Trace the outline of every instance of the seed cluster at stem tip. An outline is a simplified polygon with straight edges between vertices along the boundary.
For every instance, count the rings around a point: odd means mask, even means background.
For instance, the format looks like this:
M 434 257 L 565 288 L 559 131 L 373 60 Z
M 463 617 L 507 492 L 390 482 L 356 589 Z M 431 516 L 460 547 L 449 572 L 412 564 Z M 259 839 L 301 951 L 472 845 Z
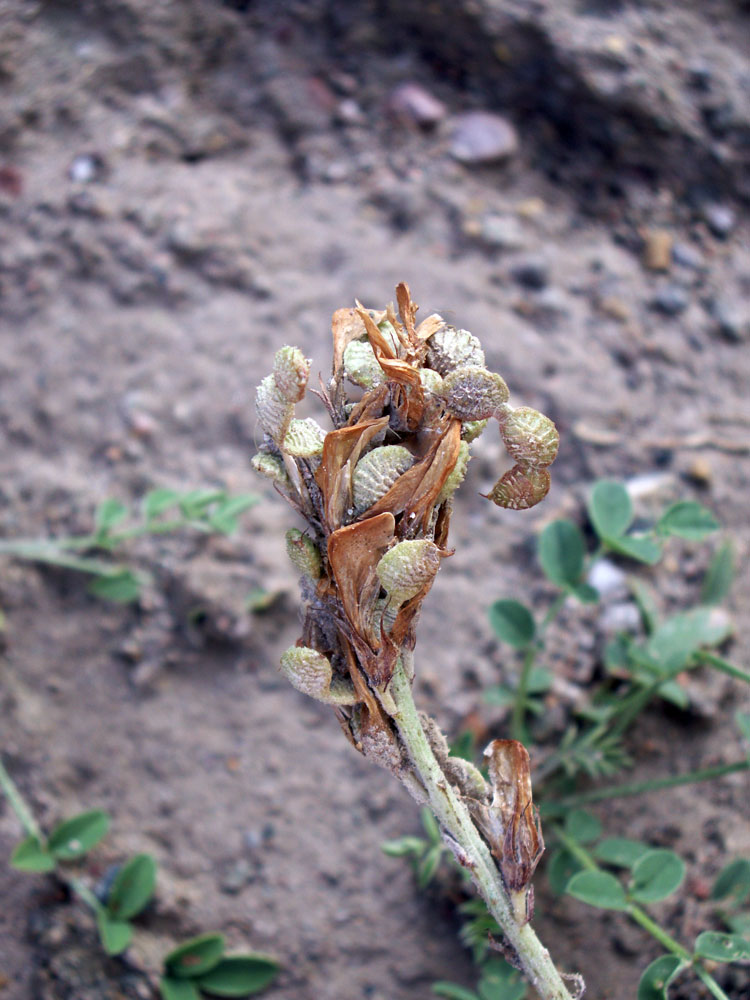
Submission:
M 432 314 L 416 325 L 416 310 L 406 284 L 396 288 L 398 309 L 368 310 L 358 303 L 333 314 L 333 373 L 319 395 L 334 427 L 326 433 L 315 421 L 294 416 L 309 376 L 310 363 L 297 348 L 283 347 L 256 392 L 256 410 L 264 437 L 253 463 L 306 522 L 306 529 L 287 532 L 287 553 L 301 576 L 302 636 L 282 657 L 281 670 L 296 689 L 333 706 L 344 733 L 357 750 L 393 772 L 419 801 L 429 801 L 447 834 L 468 837 L 461 850 L 475 852 L 475 880 L 519 955 L 530 905 L 526 887 L 544 846 L 532 801 L 527 753 L 517 741 L 496 741 L 489 747 L 490 783 L 471 765 L 450 755 L 444 738 L 432 720 L 418 717 L 410 693 L 417 622 L 421 606 L 446 555 L 453 494 L 465 476 L 473 443 L 494 418 L 514 466 L 496 482 L 488 498 L 501 507 L 523 510 L 543 500 L 549 488 L 548 467 L 556 456 L 559 435 L 551 420 L 529 407 L 512 408 L 504 378 L 488 369 L 479 339 Z M 569 996 L 548 957 L 534 937 L 535 959 L 519 959 L 534 984 L 549 978 L 549 997 Z M 449 783 L 447 800 L 438 790 L 441 781 Z

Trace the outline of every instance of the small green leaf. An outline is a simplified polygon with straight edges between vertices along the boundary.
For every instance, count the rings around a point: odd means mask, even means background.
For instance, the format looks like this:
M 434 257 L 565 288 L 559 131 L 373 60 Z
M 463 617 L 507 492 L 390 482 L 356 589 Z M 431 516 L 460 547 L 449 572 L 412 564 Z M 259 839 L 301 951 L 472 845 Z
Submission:
M 438 981 L 433 983 L 431 988 L 433 993 L 439 997 L 448 998 L 448 1000 L 480 1000 L 476 993 L 457 984 L 445 981 Z
M 750 742 L 750 713 L 742 712 L 738 710 L 735 714 L 734 718 L 741 735 L 745 740 Z
M 259 498 L 253 494 L 233 496 L 217 506 L 210 516 L 209 521 L 210 526 L 220 533 L 231 534 L 237 530 L 239 516 L 251 507 L 258 503 Z
M 436 844 L 442 843 L 442 841 L 439 824 L 428 807 L 423 807 L 420 811 L 420 816 L 423 827 L 431 843 Z
M 566 888 L 566 892 L 583 902 L 595 907 L 612 910 L 625 910 L 628 904 L 624 889 L 618 880 L 612 874 L 602 871 L 587 871 L 580 872 L 571 878 Z
M 547 866 L 547 875 L 552 891 L 557 895 L 561 895 L 565 892 L 572 877 L 581 870 L 581 864 L 577 858 L 565 848 L 559 847 L 551 853 Z
M 700 541 L 704 539 L 710 534 L 719 529 L 720 525 L 712 512 L 702 505 L 694 501 L 680 501 L 669 506 L 659 520 L 656 527 L 658 534 L 666 536 L 676 536 L 693 541 Z
M 664 955 L 654 961 L 646 968 L 641 977 L 638 988 L 637 1000 L 667 1000 L 667 988 L 684 966 L 682 960 L 675 955 Z
M 731 896 L 736 898 L 737 902 L 743 902 L 750 894 L 750 860 L 743 858 L 737 858 L 725 866 L 715 880 L 710 897 L 715 900 L 720 900 Z
M 135 600 L 141 595 L 142 579 L 132 570 L 125 568 L 115 570 L 97 577 L 92 581 L 88 588 L 90 593 L 99 598 L 112 601 L 116 603 L 129 603 Z
M 598 818 L 592 814 L 582 809 L 574 809 L 567 813 L 564 826 L 567 833 L 571 838 L 582 844 L 594 842 L 601 834 L 602 825 Z
M 650 637 L 645 647 L 646 653 L 660 664 L 663 670 L 670 673 L 686 666 L 692 655 L 702 647 L 710 647 L 718 645 L 731 635 L 732 627 L 730 620 L 721 612 L 707 607 L 697 607 L 689 611 L 672 616 L 661 624 Z
M 533 616 L 526 606 L 515 600 L 505 599 L 494 602 L 489 611 L 490 622 L 498 638 L 516 648 L 523 649 L 528 647 L 534 640 L 536 630 Z
M 574 595 L 582 604 L 593 604 L 598 602 L 600 598 L 600 593 L 596 588 L 587 583 L 583 582 L 576 585 L 570 588 L 570 593 Z
M 727 541 L 715 553 L 704 578 L 701 591 L 701 603 L 705 605 L 719 605 L 724 599 L 730 590 L 734 574 L 734 556 L 732 547 Z
M 167 973 L 178 978 L 194 978 L 203 975 L 216 966 L 222 957 L 225 945 L 225 941 L 223 935 L 216 933 L 208 933 L 188 940 L 176 948 L 165 957 L 164 963 Z
M 198 987 L 217 997 L 243 997 L 259 992 L 267 987 L 277 975 L 279 968 L 278 962 L 268 956 L 256 954 L 225 957 L 206 974 L 198 979 Z
M 430 848 L 419 862 L 417 866 L 417 883 L 420 889 L 424 889 L 431 881 L 438 870 L 444 849 L 442 844 L 434 844 Z
M 178 500 L 180 510 L 186 518 L 195 519 L 201 518 L 209 507 L 226 499 L 226 491 L 207 488 L 194 490 L 184 494 Z
M 714 932 L 703 932 L 697 938 L 695 944 L 695 953 L 700 956 L 714 961 L 727 963 L 750 960 L 750 940 L 737 935 Z
M 124 520 L 127 516 L 128 512 L 128 508 L 120 501 L 116 499 L 108 499 L 101 503 L 98 507 L 95 514 L 95 530 L 97 535 L 106 535 L 112 527 Z
M 15 870 L 30 872 L 48 872 L 54 870 L 56 864 L 54 858 L 36 836 L 30 835 L 20 842 L 13 851 L 10 858 L 10 864 Z
M 117 955 L 123 952 L 128 946 L 132 938 L 133 927 L 128 921 L 114 920 L 107 915 L 106 911 L 102 909 L 97 914 L 97 926 L 100 938 L 105 951 L 110 955 Z
M 192 981 L 185 979 L 177 979 L 167 976 L 163 976 L 159 983 L 159 989 L 163 1000 L 201 1000 L 200 993 Z
M 473 763 L 475 757 L 476 739 L 472 731 L 468 729 L 461 732 L 450 745 L 450 755 L 454 757 L 458 757 Z
M 177 491 L 165 488 L 157 488 L 147 493 L 144 498 L 143 504 L 145 516 L 148 521 L 152 520 L 176 505 L 181 495 Z
M 601 862 L 617 867 L 632 868 L 641 857 L 652 850 L 649 845 L 625 838 L 605 838 L 593 850 L 594 856 Z
M 610 538 L 604 539 L 607 547 L 617 553 L 637 561 L 650 565 L 656 564 L 661 557 L 662 553 L 661 545 L 653 539 L 645 536 L 625 536 L 614 539 Z
M 655 849 L 647 852 L 633 865 L 630 892 L 633 899 L 642 903 L 652 903 L 664 899 L 678 888 L 685 876 L 685 865 L 681 858 L 674 852 L 664 849 Z
M 106 834 L 110 825 L 110 817 L 106 812 L 97 809 L 81 813 L 61 823 L 53 830 L 48 839 L 48 849 L 57 859 L 64 860 L 74 859 L 82 856 L 94 847 Z
M 645 632 L 649 635 L 655 631 L 659 623 L 659 610 L 652 590 L 640 580 L 636 578 L 628 579 L 628 585 L 638 607 Z
M 419 855 L 423 853 L 428 846 L 428 842 L 420 838 L 412 836 L 404 836 L 404 837 L 383 842 L 380 846 L 382 852 L 388 856 L 395 857 L 402 857 L 412 855 Z
M 135 856 L 120 869 L 107 896 L 106 909 L 111 916 L 121 920 L 128 920 L 143 910 L 153 895 L 156 881 L 156 862 L 151 855 L 143 853 Z
M 518 972 L 502 959 L 488 959 L 482 967 L 482 975 L 478 986 L 478 990 L 481 1000 L 521 1000 L 526 995 L 527 989 L 526 983 L 522 981 Z
M 589 502 L 589 515 L 594 528 L 601 539 L 609 540 L 618 538 L 623 535 L 632 522 L 633 516 L 632 505 L 628 492 L 622 484 L 614 481 L 603 480 L 596 483 L 592 491 Z
M 560 587 L 568 589 L 577 585 L 583 572 L 585 549 L 584 539 L 578 526 L 569 520 L 557 520 L 548 525 L 542 532 L 539 539 L 539 558 L 544 572 L 550 581 Z

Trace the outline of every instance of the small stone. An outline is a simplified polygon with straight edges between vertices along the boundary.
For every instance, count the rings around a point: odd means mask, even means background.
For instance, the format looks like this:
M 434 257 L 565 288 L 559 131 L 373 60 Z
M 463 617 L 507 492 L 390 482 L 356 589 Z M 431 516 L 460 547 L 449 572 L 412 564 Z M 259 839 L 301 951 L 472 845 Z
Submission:
M 713 483 L 713 469 L 710 462 L 704 457 L 698 456 L 693 459 L 687 469 L 687 476 L 698 485 L 707 488 Z
M 675 243 L 672 254 L 675 263 L 683 267 L 696 271 L 702 271 L 705 267 L 705 262 L 702 254 L 698 249 L 686 243 Z
M 740 343 L 750 339 L 750 315 L 738 306 L 723 299 L 716 299 L 710 304 L 709 309 L 715 321 L 719 333 L 731 342 Z
M 621 323 L 627 322 L 631 317 L 631 313 L 627 304 L 621 299 L 614 296 L 609 296 L 602 299 L 598 304 L 602 313 L 611 318 Z
M 736 223 L 736 216 L 734 211 L 729 206 L 713 203 L 704 206 L 702 214 L 704 219 L 712 233 L 719 238 L 726 238 L 734 228 Z
M 549 279 L 549 266 L 547 260 L 539 255 L 528 255 L 515 263 L 510 270 L 511 275 L 518 283 L 527 288 L 535 290 L 541 290 L 547 286 Z
M 105 164 L 103 158 L 98 154 L 82 154 L 75 157 L 70 166 L 69 171 L 69 176 L 71 180 L 77 183 L 89 183 L 101 179 L 105 171 Z
M 517 153 L 519 144 L 517 131 L 509 121 L 501 116 L 490 112 L 472 111 L 457 116 L 451 138 L 450 151 L 454 158 L 463 163 L 471 165 L 493 163 L 508 159 Z
M 657 291 L 650 302 L 651 308 L 668 316 L 676 316 L 683 312 L 687 307 L 689 302 L 688 297 L 684 289 L 677 285 L 672 284 L 664 286 Z
M 238 894 L 253 878 L 253 867 L 247 859 L 241 858 L 229 866 L 222 876 L 220 884 L 220 888 L 224 893 L 234 895 Z
M 517 214 L 522 218 L 531 220 L 536 219 L 542 216 L 546 210 L 546 205 L 543 199 L 539 197 L 531 197 L 520 201 L 516 207 Z
M 605 598 L 626 588 L 627 575 L 621 568 L 607 558 L 597 560 L 591 568 L 586 581 L 598 591 L 601 597 Z
M 645 266 L 650 270 L 663 271 L 669 271 L 672 260 L 673 237 L 671 233 L 663 229 L 648 230 L 644 239 L 643 261 Z
M 489 247 L 504 250 L 514 250 L 521 249 L 525 243 L 523 228 L 516 218 L 492 214 L 488 214 L 481 219 L 479 229 L 479 236 Z
M 433 127 L 445 118 L 446 112 L 446 106 L 419 84 L 415 82 L 405 82 L 396 87 L 389 97 L 388 106 L 393 115 L 400 120 L 426 129 Z
M 599 620 L 601 630 L 606 634 L 615 634 L 622 631 L 631 632 L 636 632 L 640 629 L 641 619 L 640 612 L 637 606 L 631 602 L 620 602 L 611 604 L 604 608 Z

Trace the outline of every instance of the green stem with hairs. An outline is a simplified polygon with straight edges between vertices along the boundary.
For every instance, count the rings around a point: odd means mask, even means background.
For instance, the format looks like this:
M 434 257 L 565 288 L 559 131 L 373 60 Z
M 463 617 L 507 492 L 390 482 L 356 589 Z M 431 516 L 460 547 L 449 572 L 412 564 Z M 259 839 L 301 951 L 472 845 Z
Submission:
M 25 801 L 0 759 L 0 786 L 10 805 L 27 834 L 37 839 L 40 843 L 44 843 L 44 838 L 39 826 L 30 808 Z
M 442 828 L 462 850 L 476 886 L 491 913 L 502 929 L 510 946 L 518 957 L 522 970 L 543 1000 L 570 1000 L 571 995 L 547 950 L 540 942 L 531 926 L 519 912 L 503 883 L 498 869 L 468 810 L 444 774 L 427 739 L 414 702 L 407 673 L 413 675 L 412 664 L 399 661 L 388 691 L 391 698 L 389 712 L 426 794 L 430 806 Z M 412 653 L 404 650 L 403 660 L 411 661 Z

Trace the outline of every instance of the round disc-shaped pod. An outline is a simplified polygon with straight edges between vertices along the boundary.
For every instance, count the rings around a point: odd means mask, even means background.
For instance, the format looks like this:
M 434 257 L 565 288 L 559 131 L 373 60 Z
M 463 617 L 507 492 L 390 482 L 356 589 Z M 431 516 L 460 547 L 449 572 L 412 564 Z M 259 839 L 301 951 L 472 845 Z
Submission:
M 515 465 L 500 478 L 488 495 L 489 499 L 498 506 L 514 510 L 522 510 L 531 508 L 541 501 L 549 491 L 551 482 L 548 470 L 542 467 Z
M 557 454 L 559 443 L 559 434 L 552 420 L 533 408 L 523 406 L 511 410 L 505 415 L 501 425 L 501 433 L 507 451 L 516 462 L 524 462 L 545 468 L 553 462 Z
M 509 399 L 509 389 L 500 375 L 478 366 L 465 366 L 450 372 L 443 380 L 443 397 L 448 411 L 463 421 L 479 421 L 490 417 Z

